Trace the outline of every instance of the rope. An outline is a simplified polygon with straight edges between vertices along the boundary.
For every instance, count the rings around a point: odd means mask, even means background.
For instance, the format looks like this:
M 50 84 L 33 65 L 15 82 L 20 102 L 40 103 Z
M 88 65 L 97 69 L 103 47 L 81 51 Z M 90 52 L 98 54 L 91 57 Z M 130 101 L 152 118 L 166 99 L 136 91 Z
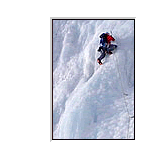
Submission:
M 128 107 L 126 101 L 126 96 L 129 95 L 124 92 L 123 82 L 122 84 L 121 74 L 119 68 L 119 63 L 117 55 L 116 58 L 117 69 L 121 83 L 122 94 L 123 96 L 125 105 L 128 118 L 128 122 L 127 135 L 127 139 L 129 139 L 129 131 L 130 119 Z

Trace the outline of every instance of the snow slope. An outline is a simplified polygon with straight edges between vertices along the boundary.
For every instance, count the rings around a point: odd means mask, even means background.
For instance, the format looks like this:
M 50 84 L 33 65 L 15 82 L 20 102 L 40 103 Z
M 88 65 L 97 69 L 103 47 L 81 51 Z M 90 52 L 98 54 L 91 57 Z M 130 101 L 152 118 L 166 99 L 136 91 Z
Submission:
M 53 20 L 53 138 L 56 139 L 134 139 L 134 20 Z M 100 54 L 97 50 L 99 46 L 99 37 L 101 33 L 109 31 L 112 30 L 114 38 L 116 39 L 115 43 L 119 46 L 113 55 L 109 55 L 103 60 L 104 64 L 100 66 L 96 61 Z

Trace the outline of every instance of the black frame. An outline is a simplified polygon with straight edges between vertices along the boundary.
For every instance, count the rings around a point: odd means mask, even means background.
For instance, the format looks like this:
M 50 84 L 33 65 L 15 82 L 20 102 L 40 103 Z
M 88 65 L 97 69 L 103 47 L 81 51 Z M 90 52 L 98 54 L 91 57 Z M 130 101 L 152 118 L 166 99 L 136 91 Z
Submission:
M 52 120 L 50 122 L 52 121 L 51 126 L 52 124 L 51 128 L 52 128 L 50 131 L 51 131 L 51 135 L 50 140 L 135 140 L 135 19 L 133 18 L 115 18 L 117 19 L 113 18 L 85 18 L 61 18 L 55 19 L 51 18 L 51 29 L 52 37 L 51 42 L 52 48 L 51 46 L 52 51 L 51 54 L 52 52 L 51 56 L 52 54 L 51 58 L 52 57 L 51 61 L 52 67 L 51 65 L 52 71 L 51 69 L 52 76 L 51 83 L 52 87 L 51 85 L 52 90 L 51 99 L 52 100 L 51 103 L 52 103 L 51 106 L 51 112 Z M 134 20 L 134 139 L 53 139 L 53 25 L 53 20 Z

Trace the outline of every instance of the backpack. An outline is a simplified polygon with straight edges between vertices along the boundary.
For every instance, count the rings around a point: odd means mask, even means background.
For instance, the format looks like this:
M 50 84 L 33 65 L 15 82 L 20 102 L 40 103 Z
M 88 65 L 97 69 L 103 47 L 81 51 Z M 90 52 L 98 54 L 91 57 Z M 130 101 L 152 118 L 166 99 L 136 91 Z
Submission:
M 107 34 L 103 33 L 98 37 L 102 38 L 100 40 L 100 44 L 108 43 L 107 42 Z
M 103 32 L 100 36 L 100 38 L 106 38 L 106 34 L 104 33 Z

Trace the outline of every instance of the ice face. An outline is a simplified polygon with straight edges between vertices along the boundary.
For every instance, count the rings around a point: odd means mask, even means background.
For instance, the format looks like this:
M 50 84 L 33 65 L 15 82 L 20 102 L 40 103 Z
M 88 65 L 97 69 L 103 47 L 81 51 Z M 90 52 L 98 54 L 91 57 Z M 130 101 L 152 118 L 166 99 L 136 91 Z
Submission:
M 134 118 L 129 117 L 134 115 L 134 20 L 54 20 L 53 23 L 53 129 L 54 127 L 53 138 L 56 139 L 118 139 L 134 138 Z M 100 39 L 99 38 L 100 34 L 104 32 L 110 32 L 111 29 L 116 40 L 114 43 L 118 45 L 118 47 L 114 54 L 106 56 L 103 61 L 103 65 L 100 66 L 96 61 L 99 56 L 98 48 Z

